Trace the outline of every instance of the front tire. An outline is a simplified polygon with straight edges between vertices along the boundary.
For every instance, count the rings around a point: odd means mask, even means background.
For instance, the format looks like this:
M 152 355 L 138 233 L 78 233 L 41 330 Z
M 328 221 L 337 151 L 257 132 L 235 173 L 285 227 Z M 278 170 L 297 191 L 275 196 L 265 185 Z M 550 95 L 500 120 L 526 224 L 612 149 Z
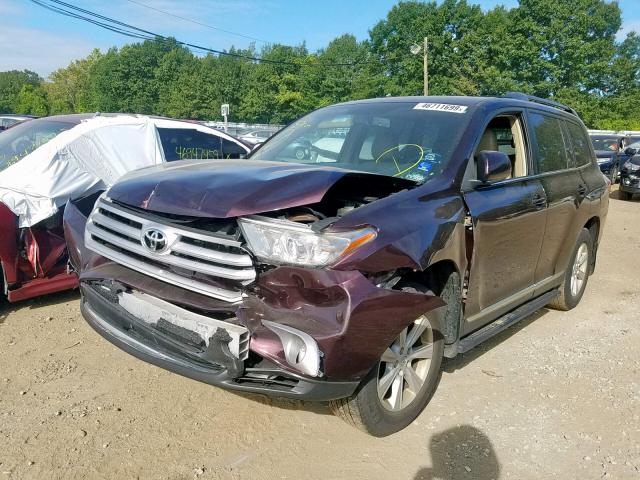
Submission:
M 348 423 L 376 437 L 383 437 L 401 430 L 413 422 L 424 409 L 432 397 L 439 383 L 444 349 L 444 340 L 439 319 L 421 316 L 401 332 L 397 338 L 382 355 L 380 360 L 363 381 L 357 393 L 351 397 L 331 402 L 333 412 Z
M 618 173 L 618 168 L 617 166 L 613 166 L 610 173 L 610 180 L 612 185 L 615 185 L 617 182 L 619 171 Z
M 570 310 L 576 307 L 580 301 L 585 291 L 589 276 L 589 272 L 593 251 L 593 237 L 588 229 L 583 228 L 579 235 L 578 240 L 574 248 L 570 262 L 565 274 L 563 282 L 559 289 L 559 296 L 548 305 L 555 309 L 566 311 Z

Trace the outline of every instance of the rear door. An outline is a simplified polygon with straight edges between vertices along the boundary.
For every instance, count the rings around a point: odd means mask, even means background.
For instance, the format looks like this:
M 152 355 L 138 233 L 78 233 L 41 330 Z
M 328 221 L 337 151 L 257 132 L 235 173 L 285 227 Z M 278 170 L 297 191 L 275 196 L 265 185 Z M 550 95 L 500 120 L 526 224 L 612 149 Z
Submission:
M 470 333 L 530 299 L 533 293 L 534 274 L 542 246 L 546 221 L 546 196 L 540 180 L 531 174 L 531 150 L 526 127 L 524 111 L 516 110 L 498 116 L 490 121 L 478 143 L 476 154 L 482 150 L 498 150 L 510 154 L 504 149 L 508 135 L 504 128 L 509 125 L 511 132 L 513 177 L 491 185 L 465 188 L 464 197 L 469 211 L 473 234 L 473 250 L 469 275 L 463 334 Z
M 538 264 L 535 271 L 534 281 L 539 284 L 536 294 L 552 288 L 560 282 L 566 268 L 566 263 L 573 249 L 578 230 L 578 212 L 587 192 L 587 188 L 579 170 L 576 166 L 573 151 L 573 146 L 564 117 L 543 111 L 530 110 L 528 114 L 528 122 L 531 128 L 534 166 L 534 170 L 544 189 L 548 203 L 544 238 Z

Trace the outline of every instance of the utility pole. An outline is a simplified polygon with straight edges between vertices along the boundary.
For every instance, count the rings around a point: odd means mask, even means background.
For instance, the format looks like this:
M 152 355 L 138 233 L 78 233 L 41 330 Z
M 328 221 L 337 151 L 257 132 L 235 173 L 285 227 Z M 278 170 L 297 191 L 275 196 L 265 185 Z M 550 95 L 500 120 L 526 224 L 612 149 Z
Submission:
M 424 37 L 423 56 L 423 67 L 424 95 L 427 96 L 429 95 L 428 74 L 428 37 Z

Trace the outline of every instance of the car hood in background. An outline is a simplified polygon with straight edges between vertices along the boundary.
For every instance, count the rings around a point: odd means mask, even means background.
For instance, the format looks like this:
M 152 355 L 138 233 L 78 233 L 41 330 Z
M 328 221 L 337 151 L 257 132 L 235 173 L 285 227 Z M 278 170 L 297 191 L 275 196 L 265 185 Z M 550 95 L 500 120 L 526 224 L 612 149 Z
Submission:
M 398 185 L 398 190 L 417 184 L 407 180 L 340 169 L 328 166 L 245 160 L 222 161 L 218 160 L 210 162 L 194 161 L 169 163 L 131 173 L 124 177 L 109 190 L 109 198 L 120 203 L 154 212 L 183 216 L 224 218 L 258 213 L 320 202 L 329 189 L 341 179 L 348 178 L 356 182 L 375 180 L 374 184 L 381 182 Z
M 616 155 L 617 152 L 615 152 L 608 150 L 597 150 L 595 151 L 597 158 L 611 158 Z

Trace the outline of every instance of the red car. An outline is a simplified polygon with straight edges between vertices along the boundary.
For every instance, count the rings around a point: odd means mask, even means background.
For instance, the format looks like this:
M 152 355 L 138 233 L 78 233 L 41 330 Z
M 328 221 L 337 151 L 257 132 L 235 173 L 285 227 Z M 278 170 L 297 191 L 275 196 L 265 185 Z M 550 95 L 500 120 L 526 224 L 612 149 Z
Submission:
M 62 221 L 63 210 L 67 201 L 92 195 L 103 190 L 125 172 L 144 166 L 184 159 L 238 158 L 249 153 L 249 148 L 232 137 L 205 126 L 176 120 L 128 115 L 113 115 L 75 114 L 36 119 L 16 125 L 0 133 L 0 281 L 0 301 L 4 297 L 13 302 L 73 288 L 78 284 L 77 276 L 68 270 L 68 258 Z

